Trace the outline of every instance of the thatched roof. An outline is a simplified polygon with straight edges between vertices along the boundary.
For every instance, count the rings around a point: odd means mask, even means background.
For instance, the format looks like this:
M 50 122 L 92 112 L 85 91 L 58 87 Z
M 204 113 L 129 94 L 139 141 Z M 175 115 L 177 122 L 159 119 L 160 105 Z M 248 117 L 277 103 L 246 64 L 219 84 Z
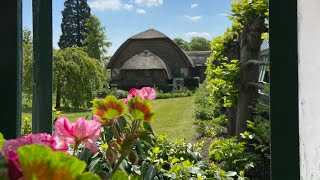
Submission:
M 197 66 L 205 66 L 207 59 L 211 54 L 211 51 L 185 51 L 185 52 L 193 62 L 194 65 Z
M 148 50 L 144 50 L 144 51 L 138 54 L 137 54 L 124 63 L 122 67 L 121 66 L 121 70 L 151 70 L 164 69 L 166 72 L 169 78 L 171 78 L 171 76 L 167 69 L 166 65 L 161 58 L 156 55 Z
M 166 69 L 165 63 L 164 63 L 162 59 L 148 50 L 144 50 L 144 51 L 134 56 L 124 63 L 124 65 L 120 68 L 123 69 Z
M 135 35 L 130 38 L 131 39 L 149 39 L 164 38 L 168 38 L 167 36 L 162 33 L 158 31 L 153 29 L 149 29 L 149 30 L 144 31 Z
M 177 50 L 177 51 L 182 57 L 189 66 L 193 68 L 194 66 L 193 62 L 190 57 L 188 57 L 182 49 L 178 47 L 178 45 L 168 37 L 162 33 L 158 31 L 153 29 L 150 29 L 143 32 L 137 34 L 128 39 L 122 44 L 111 58 L 107 66 L 108 69 L 112 68 L 119 55 L 125 51 L 129 43 L 133 41 L 146 40 L 150 40 L 150 41 L 154 39 L 163 39 L 168 42 L 168 45 L 170 45 Z

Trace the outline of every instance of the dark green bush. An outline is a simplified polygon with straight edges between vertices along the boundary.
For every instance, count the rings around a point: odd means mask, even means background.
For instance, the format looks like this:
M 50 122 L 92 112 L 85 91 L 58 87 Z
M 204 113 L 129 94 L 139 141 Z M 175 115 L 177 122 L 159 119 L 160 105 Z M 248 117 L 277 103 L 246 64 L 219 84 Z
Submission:
M 165 99 L 172 98 L 183 97 L 187 97 L 193 95 L 193 92 L 189 90 L 186 90 L 181 92 L 177 92 L 163 93 L 163 92 L 158 90 L 156 94 L 156 99 Z
M 206 84 L 201 84 L 194 94 L 195 100 L 195 105 L 194 118 L 197 120 L 211 120 L 211 119 L 219 114 L 221 114 L 217 110 L 219 107 L 219 105 L 214 103 L 210 101 L 209 96 L 209 92 L 206 90 L 205 85 Z
M 195 88 L 199 87 L 200 81 L 199 77 L 195 77 L 193 78 L 185 78 L 184 81 L 184 86 L 188 88 Z

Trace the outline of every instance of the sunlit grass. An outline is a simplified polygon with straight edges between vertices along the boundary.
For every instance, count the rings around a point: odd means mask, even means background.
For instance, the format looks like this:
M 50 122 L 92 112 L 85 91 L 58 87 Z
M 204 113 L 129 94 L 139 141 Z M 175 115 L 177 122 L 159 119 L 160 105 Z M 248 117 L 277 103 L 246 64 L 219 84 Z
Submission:
M 151 124 L 156 134 L 167 134 L 169 139 L 173 140 L 176 139 L 185 138 L 187 142 L 191 142 L 195 134 L 196 130 L 193 124 L 193 120 L 192 116 L 194 107 L 193 97 L 185 97 L 181 98 L 161 99 L 152 102 L 154 111 L 156 112 L 156 120 Z
M 92 119 L 92 115 L 91 112 L 92 112 L 89 108 L 88 110 L 74 111 L 62 111 L 60 116 L 64 116 L 68 118 L 69 120 L 73 122 L 80 117 L 91 119 Z M 32 113 L 30 112 L 29 112 L 24 111 L 22 114 L 22 120 L 25 117 L 27 117 L 30 121 L 32 117 Z
M 187 142 L 191 142 L 195 134 L 195 128 L 193 124 L 193 120 L 192 115 L 194 107 L 193 97 L 183 97 L 179 98 L 161 99 L 152 101 L 153 109 L 155 111 L 156 115 L 155 121 L 151 124 L 155 133 L 160 134 L 167 134 L 169 139 L 173 140 L 176 139 L 185 138 Z M 77 118 L 82 117 L 90 119 L 92 118 L 91 109 L 86 109 L 88 110 L 84 110 L 72 111 L 62 110 L 61 115 L 67 117 L 70 121 L 74 122 Z M 22 118 L 27 117 L 30 121 L 32 116 L 31 112 L 31 108 L 23 109 Z

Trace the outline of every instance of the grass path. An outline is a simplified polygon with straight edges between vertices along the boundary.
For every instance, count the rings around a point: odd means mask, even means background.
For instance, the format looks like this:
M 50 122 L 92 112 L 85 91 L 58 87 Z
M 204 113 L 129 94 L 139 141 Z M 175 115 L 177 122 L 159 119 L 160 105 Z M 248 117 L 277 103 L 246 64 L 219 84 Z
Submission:
M 196 132 L 195 128 L 193 124 L 193 120 L 192 116 L 194 109 L 194 99 L 191 95 L 191 97 L 186 97 L 165 99 L 161 99 L 152 101 L 153 109 L 156 114 L 156 118 L 152 125 L 154 132 L 158 134 L 167 134 L 169 139 L 172 140 L 176 139 L 185 138 L 187 142 L 192 142 L 194 136 Z M 91 110 L 75 112 L 66 112 L 62 111 L 61 116 L 66 116 L 69 120 L 74 121 L 78 118 L 87 116 L 91 117 Z M 22 118 L 27 117 L 31 120 L 31 111 L 24 111 L 22 114 Z
M 152 102 L 154 110 L 156 114 L 156 120 L 151 124 L 156 134 L 167 134 L 169 139 L 173 140 L 176 139 L 185 138 L 187 142 L 191 142 L 196 132 L 196 130 L 193 124 L 193 120 L 192 116 L 194 109 L 194 97 L 185 97 L 181 98 L 177 98 L 163 99 L 156 100 Z

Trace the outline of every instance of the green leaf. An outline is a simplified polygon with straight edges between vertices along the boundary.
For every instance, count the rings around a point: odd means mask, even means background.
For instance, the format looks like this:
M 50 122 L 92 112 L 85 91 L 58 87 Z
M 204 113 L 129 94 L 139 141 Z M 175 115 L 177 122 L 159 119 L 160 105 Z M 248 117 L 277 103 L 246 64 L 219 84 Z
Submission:
M 129 177 L 126 172 L 122 171 L 116 171 L 112 177 L 112 180 L 129 180 Z
M 153 137 L 152 138 L 152 133 L 149 131 L 139 131 L 138 134 L 138 138 L 141 138 L 139 139 L 149 142 L 153 142 L 151 141 Z
M 131 180 L 142 180 L 142 178 L 140 176 L 136 175 L 132 175 L 128 178 Z
M 159 152 L 160 148 L 158 147 L 154 147 L 152 150 L 153 153 L 157 154 Z
M 88 167 L 89 171 L 95 173 L 99 170 L 100 166 L 100 165 L 102 161 L 100 158 L 98 158 L 93 160 L 92 160 L 89 166 Z
M 63 152 L 54 152 L 48 147 L 42 145 L 36 144 L 32 145 L 26 145 L 18 149 L 18 155 L 21 168 L 25 179 L 46 179 L 50 180 L 61 179 L 61 175 L 63 175 L 65 180 L 66 179 L 74 180 L 79 179 L 88 178 L 91 180 L 99 180 L 99 177 L 90 172 L 83 174 L 83 172 L 86 167 L 86 163 L 78 159 Z
M 175 159 L 172 159 L 171 163 L 174 164 L 176 164 L 174 163 L 181 161 L 177 158 L 173 158 Z
M 181 170 L 181 166 L 177 163 L 175 164 L 174 164 L 170 170 L 169 171 L 169 172 L 173 172 L 177 173 Z
M 232 171 L 228 171 L 226 174 L 227 177 L 232 177 L 237 175 L 237 172 Z
M 142 179 L 146 179 L 145 178 L 147 172 L 147 167 L 148 169 L 147 164 L 144 160 L 141 166 L 141 173 Z
M 152 135 L 154 135 L 154 133 L 152 128 L 149 122 L 144 121 L 143 124 L 144 129 L 149 130 L 147 131 L 151 132 Z
M 147 171 L 144 177 L 144 180 L 154 180 L 154 179 L 158 173 L 158 169 L 154 166 L 151 166 Z
M 88 148 L 84 147 L 81 152 L 79 156 L 78 157 L 79 159 L 84 161 L 86 162 L 90 161 L 89 160 L 92 156 L 92 154 Z
M 192 166 L 192 165 L 189 160 L 185 160 L 187 161 L 183 161 L 182 164 L 183 166 L 187 167 Z
M 99 176 L 96 175 L 90 172 L 87 172 L 83 174 L 82 175 L 80 178 L 80 180 L 100 180 Z
M 0 151 L 2 148 L 2 146 L 6 140 L 4 138 L 1 132 L 0 133 Z

